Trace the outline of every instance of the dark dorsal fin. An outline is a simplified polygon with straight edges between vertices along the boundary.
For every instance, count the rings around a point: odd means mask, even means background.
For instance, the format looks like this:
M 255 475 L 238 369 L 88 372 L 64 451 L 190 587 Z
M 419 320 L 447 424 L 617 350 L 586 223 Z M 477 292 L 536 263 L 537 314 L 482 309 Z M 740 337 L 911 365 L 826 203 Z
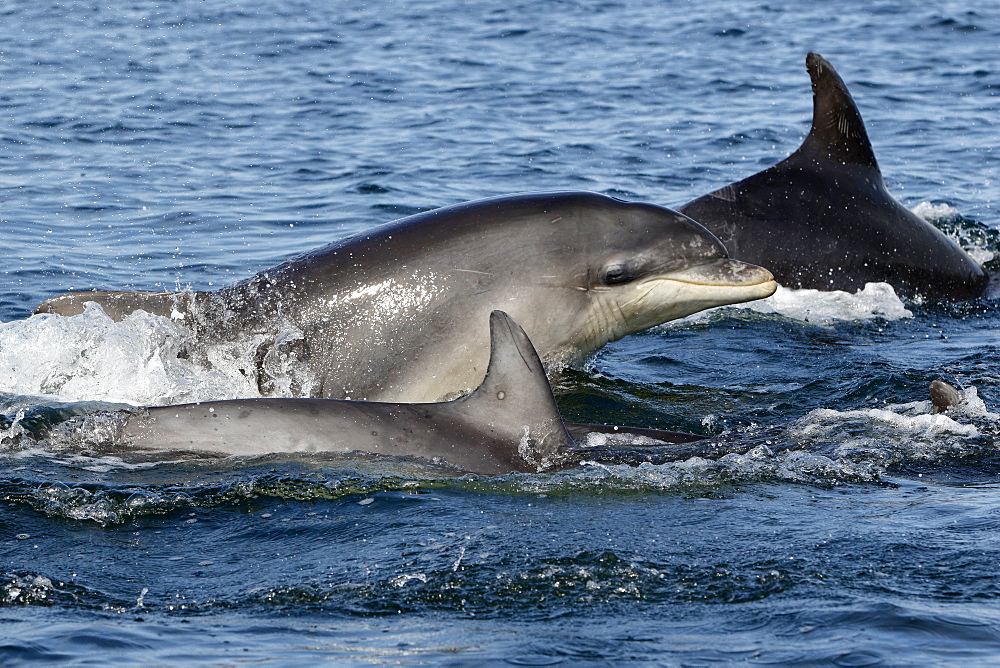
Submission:
M 811 52 L 806 56 L 806 66 L 812 81 L 813 97 L 813 118 L 811 130 L 796 154 L 819 161 L 830 160 L 843 164 L 867 167 L 878 171 L 878 165 L 860 113 L 844 82 L 830 63 L 817 53 Z
M 561 450 L 573 443 L 564 426 L 543 366 L 531 342 L 520 326 L 508 315 L 501 311 L 492 311 L 490 318 L 491 355 L 486 375 L 480 386 L 465 398 L 452 403 L 480 429 L 487 429 L 501 439 L 513 444 L 519 451 L 510 453 L 540 470 L 546 468 L 556 461 Z

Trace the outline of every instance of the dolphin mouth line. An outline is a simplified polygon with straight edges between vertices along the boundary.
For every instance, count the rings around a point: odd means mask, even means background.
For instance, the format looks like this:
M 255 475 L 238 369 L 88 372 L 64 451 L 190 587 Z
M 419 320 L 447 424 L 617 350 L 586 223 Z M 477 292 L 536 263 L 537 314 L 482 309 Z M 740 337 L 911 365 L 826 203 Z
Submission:
M 738 283 L 708 282 L 689 278 L 665 275 L 664 276 L 649 278 L 644 280 L 641 285 L 665 281 L 670 281 L 703 287 L 734 288 L 747 288 L 760 286 L 771 283 L 777 283 L 773 278 L 767 279 L 762 279 L 753 283 L 746 282 Z
M 659 281 L 669 281 L 698 288 L 741 289 L 757 290 L 770 287 L 773 294 L 777 286 L 774 275 L 766 268 L 726 258 L 685 268 L 653 275 L 646 279 L 646 283 L 653 284 Z

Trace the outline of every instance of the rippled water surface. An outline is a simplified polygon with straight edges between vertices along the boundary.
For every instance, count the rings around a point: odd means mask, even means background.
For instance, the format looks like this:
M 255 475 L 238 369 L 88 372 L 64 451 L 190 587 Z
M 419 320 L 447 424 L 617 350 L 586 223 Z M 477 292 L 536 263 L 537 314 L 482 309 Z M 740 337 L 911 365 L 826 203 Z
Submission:
M 30 315 L 35 305 L 50 296 L 81 289 L 207 290 L 239 280 L 288 257 L 380 223 L 448 204 L 512 192 L 579 189 L 674 206 L 771 165 L 793 151 L 807 132 L 812 106 L 804 54 L 818 50 L 836 66 L 857 100 L 892 193 L 993 267 L 998 249 L 998 14 L 985 3 L 825 3 L 651 2 L 295 2 L 42 2 L 0 6 L 0 219 L 6 246 L 0 274 L 0 662 L 164 662 L 312 664 L 320 660 L 460 664 L 491 660 L 523 665 L 592 662 L 831 664 L 993 663 L 1000 659 L 1000 307 L 990 298 L 962 304 L 902 301 L 885 285 L 851 295 L 782 290 L 766 302 L 697 315 L 618 341 L 558 380 L 556 395 L 567 418 L 688 431 L 746 445 L 741 454 L 666 463 L 596 464 L 548 475 L 460 476 L 444 465 L 377 457 L 301 456 L 199 459 L 94 451 L 68 438 L 26 439 L 32 429 L 117 406 L 253 395 L 237 376 L 178 356 L 185 334 L 177 324 L 139 313 L 117 324 L 95 309 L 73 318 Z M 932 415 L 926 385 L 936 377 L 963 388 L 965 405 L 946 415 Z

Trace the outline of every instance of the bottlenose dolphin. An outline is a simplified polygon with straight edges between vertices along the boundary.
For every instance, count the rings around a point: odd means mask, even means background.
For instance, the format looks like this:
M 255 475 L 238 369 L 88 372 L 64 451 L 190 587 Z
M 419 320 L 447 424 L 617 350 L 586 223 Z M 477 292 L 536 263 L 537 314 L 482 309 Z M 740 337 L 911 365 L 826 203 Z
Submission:
M 809 134 L 796 152 L 773 167 L 681 206 L 678 210 L 708 228 L 722 241 L 733 258 L 764 266 L 786 287 L 831 290 L 858 290 L 868 282 L 888 282 L 902 295 L 932 298 L 969 299 L 983 295 L 989 279 L 980 265 L 948 237 L 900 203 L 887 191 L 861 116 L 847 88 L 831 64 L 815 52 L 805 58 L 813 89 L 813 119 Z
M 767 270 L 730 259 L 718 238 L 685 216 L 656 205 L 626 202 L 598 194 L 569 192 L 507 196 L 456 205 L 412 216 L 306 253 L 217 292 L 146 293 L 138 292 L 83 292 L 52 298 L 36 308 L 36 313 L 78 314 L 93 300 L 116 320 L 137 309 L 179 320 L 192 330 L 195 343 L 186 354 L 209 365 L 220 347 L 244 347 L 241 371 L 256 380 L 262 394 L 416 402 L 453 398 L 477 386 L 489 359 L 487 316 L 494 309 L 504 309 L 524 327 L 545 362 L 554 367 L 584 358 L 612 340 L 707 308 L 768 297 L 777 287 Z
M 489 317 L 491 353 L 486 375 L 479 387 L 463 398 L 441 403 L 388 403 L 299 398 L 266 398 L 218 401 L 150 408 L 129 418 L 123 433 L 124 443 L 137 449 L 204 451 L 237 455 L 295 452 L 359 452 L 441 459 L 465 471 L 496 475 L 513 471 L 539 472 L 567 464 L 565 451 L 574 444 L 560 417 L 544 369 L 528 337 L 510 316 L 495 310 Z

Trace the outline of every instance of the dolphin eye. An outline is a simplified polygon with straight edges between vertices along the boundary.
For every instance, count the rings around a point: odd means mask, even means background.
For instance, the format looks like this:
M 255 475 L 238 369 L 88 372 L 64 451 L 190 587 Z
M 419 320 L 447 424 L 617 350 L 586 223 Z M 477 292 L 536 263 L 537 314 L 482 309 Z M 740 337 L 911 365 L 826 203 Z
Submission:
M 612 264 L 605 269 L 603 278 L 604 284 L 611 285 L 626 283 L 634 278 L 627 269 L 625 265 L 621 264 Z

